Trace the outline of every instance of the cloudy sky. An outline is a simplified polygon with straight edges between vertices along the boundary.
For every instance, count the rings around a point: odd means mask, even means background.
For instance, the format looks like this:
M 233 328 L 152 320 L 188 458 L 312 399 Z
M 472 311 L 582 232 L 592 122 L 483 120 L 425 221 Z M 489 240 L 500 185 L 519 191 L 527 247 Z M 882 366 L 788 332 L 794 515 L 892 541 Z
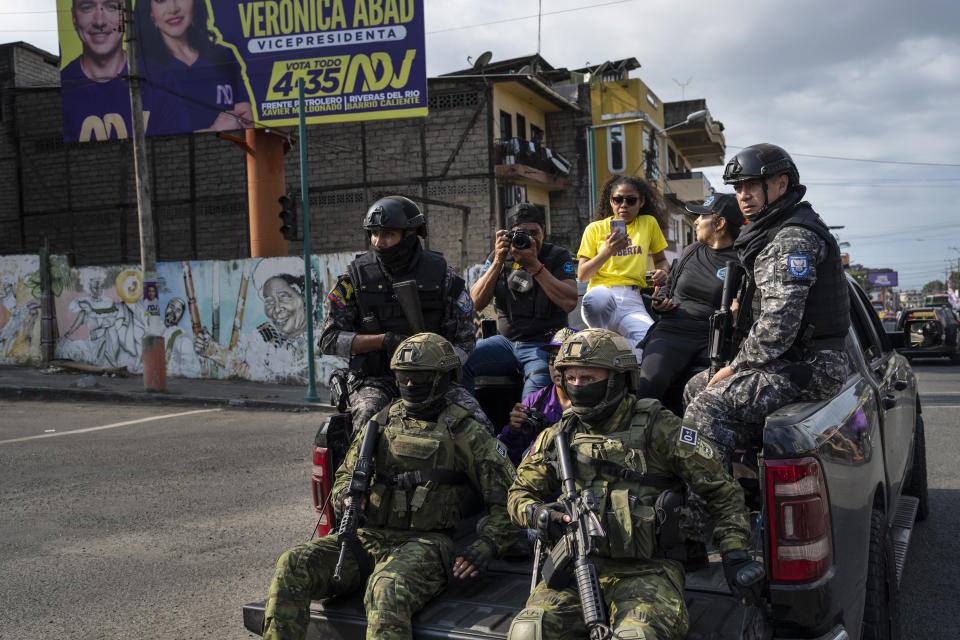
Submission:
M 949 262 L 956 271 L 960 254 L 960 114 L 960 4 L 953 0 L 844 0 L 741 0 L 737 2 L 617 0 L 537 0 L 513 0 L 509 3 L 425 0 L 428 73 L 434 75 L 468 66 L 467 59 L 489 49 L 495 60 L 531 54 L 537 50 L 537 13 L 541 10 L 541 53 L 553 66 L 573 68 L 633 56 L 643 65 L 632 76 L 642 78 L 663 101 L 705 97 L 714 118 L 724 123 L 729 156 L 744 146 L 763 141 L 778 144 L 791 152 L 808 189 L 807 198 L 830 225 L 843 225 L 837 232 L 856 263 L 899 271 L 901 288 L 916 288 L 933 279 L 942 279 Z M 0 42 L 22 40 L 57 53 L 55 0 L 4 0 L 0 5 Z M 722 166 L 704 169 L 714 186 L 722 189 Z

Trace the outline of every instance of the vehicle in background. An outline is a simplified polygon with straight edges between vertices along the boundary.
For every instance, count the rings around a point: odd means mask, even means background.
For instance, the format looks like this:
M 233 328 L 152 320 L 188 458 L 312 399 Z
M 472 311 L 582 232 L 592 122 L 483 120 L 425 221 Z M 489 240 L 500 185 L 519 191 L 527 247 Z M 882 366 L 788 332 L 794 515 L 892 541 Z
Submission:
M 929 294 L 924 296 L 923 306 L 933 306 L 950 305 L 949 297 L 947 293 L 938 293 L 936 294 Z
M 905 308 L 898 321 L 895 330 L 890 335 L 898 351 L 909 359 L 917 357 L 948 357 L 953 364 L 960 364 L 960 326 L 955 312 L 948 306 Z

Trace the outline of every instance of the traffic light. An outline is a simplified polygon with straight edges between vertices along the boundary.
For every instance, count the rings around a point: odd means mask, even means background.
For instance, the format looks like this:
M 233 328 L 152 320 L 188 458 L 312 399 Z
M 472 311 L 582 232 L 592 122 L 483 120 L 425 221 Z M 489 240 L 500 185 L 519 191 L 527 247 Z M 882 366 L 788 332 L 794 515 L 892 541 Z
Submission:
M 297 228 L 297 216 L 295 204 L 292 199 L 285 195 L 279 198 L 278 201 L 282 208 L 278 215 L 282 222 L 280 229 L 281 233 L 286 240 L 296 240 L 298 235 Z

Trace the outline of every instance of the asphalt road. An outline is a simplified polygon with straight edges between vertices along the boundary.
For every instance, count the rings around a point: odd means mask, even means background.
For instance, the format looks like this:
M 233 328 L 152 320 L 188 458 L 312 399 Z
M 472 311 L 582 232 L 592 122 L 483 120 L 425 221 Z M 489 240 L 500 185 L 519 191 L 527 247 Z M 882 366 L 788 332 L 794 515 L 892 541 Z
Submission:
M 310 537 L 314 522 L 310 490 L 310 443 L 321 418 L 318 414 L 216 409 L 193 414 L 189 408 L 0 401 L 0 638 L 34 639 L 173 638 L 253 638 L 242 626 L 241 604 L 265 598 L 273 566 L 281 551 Z
M 902 625 L 905 640 L 954 639 L 960 637 L 960 608 L 956 603 L 956 594 L 960 593 L 960 472 L 957 462 L 960 455 L 960 367 L 950 365 L 947 360 L 915 360 L 912 365 L 920 381 L 922 411 L 925 425 L 930 511 L 929 519 L 915 526 L 901 584 Z
M 314 524 L 309 489 L 309 444 L 321 418 L 316 414 L 223 410 L 190 413 L 191 409 L 95 404 L 0 402 L 0 638 L 46 639 L 141 638 L 254 638 L 242 627 L 241 604 L 265 598 L 274 560 L 286 548 L 309 538 Z M 954 596 L 960 589 L 960 476 L 955 463 L 960 453 L 960 367 L 933 361 L 915 363 L 920 378 L 927 437 L 931 517 L 916 527 L 902 584 L 904 638 L 919 640 L 960 638 L 960 614 Z

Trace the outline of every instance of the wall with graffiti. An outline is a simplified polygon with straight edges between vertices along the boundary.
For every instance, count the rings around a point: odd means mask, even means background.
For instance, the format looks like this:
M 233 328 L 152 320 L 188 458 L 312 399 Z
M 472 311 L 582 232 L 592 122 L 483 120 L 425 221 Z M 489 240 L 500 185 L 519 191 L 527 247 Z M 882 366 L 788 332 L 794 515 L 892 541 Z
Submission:
M 37 361 L 41 358 L 40 309 L 41 289 L 39 267 L 39 257 L 35 255 L 18 255 L 16 256 L 0 256 L 0 364 L 8 364 Z
M 59 335 L 55 356 L 108 368 L 124 367 L 131 372 L 142 372 L 141 341 L 146 331 L 164 335 L 168 376 L 219 378 L 237 377 L 252 380 L 301 384 L 307 381 L 306 303 L 303 259 L 294 257 L 256 258 L 243 260 L 158 263 L 156 283 L 143 283 L 138 265 L 68 268 L 60 257 L 51 259 L 51 276 Z M 0 362 L 7 363 L 39 359 L 39 261 L 37 256 L 13 256 L 0 259 L 2 306 L 0 320 Z M 322 300 L 353 257 L 348 253 L 313 256 L 312 298 L 315 340 L 322 317 Z M 317 382 L 325 383 L 332 369 L 343 364 L 337 358 L 316 357 Z

